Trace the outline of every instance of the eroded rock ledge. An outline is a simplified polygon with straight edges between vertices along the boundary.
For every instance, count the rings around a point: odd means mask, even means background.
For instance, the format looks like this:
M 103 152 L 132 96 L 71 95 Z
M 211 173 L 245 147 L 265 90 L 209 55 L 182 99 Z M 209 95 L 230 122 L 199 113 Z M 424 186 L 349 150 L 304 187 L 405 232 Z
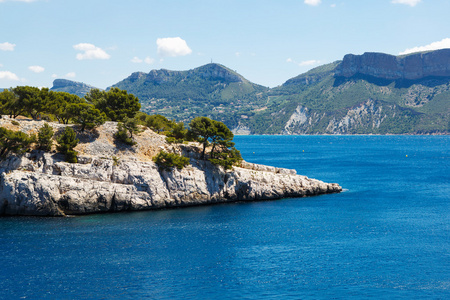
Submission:
M 144 210 L 225 202 L 276 199 L 287 197 L 299 197 L 339 192 L 342 188 L 336 184 L 329 184 L 303 176 L 295 175 L 296 171 L 246 163 L 227 172 L 205 161 L 201 161 L 191 158 L 191 165 L 183 170 L 159 171 L 155 163 L 129 159 L 121 160 L 117 163 L 112 159 L 97 157 L 79 157 L 82 163 L 74 164 L 63 162 L 61 155 L 38 152 L 34 152 L 21 157 L 12 157 L 1 164 L 0 215 L 32 215 L 63 216 L 69 214 L 80 214 L 135 210 Z
M 112 122 L 108 122 L 99 129 L 100 133 L 94 141 L 85 136 L 85 142 L 76 147 L 79 152 L 79 163 L 71 164 L 63 161 L 63 156 L 57 153 L 47 153 L 40 151 L 33 151 L 20 157 L 11 156 L 0 163 L 0 215 L 26 215 L 59 216 L 106 212 L 146 210 L 227 202 L 276 199 L 288 197 L 299 197 L 340 192 L 342 188 L 337 184 L 330 184 L 298 175 L 292 170 L 254 164 L 243 162 L 241 167 L 235 167 L 230 172 L 199 159 L 194 146 L 184 145 L 173 146 L 165 144 L 165 140 L 152 132 L 145 132 L 140 135 L 138 145 L 133 151 L 113 148 L 110 137 L 116 125 Z M 159 148 L 185 154 L 192 164 L 182 170 L 174 169 L 170 171 L 159 170 L 156 164 L 149 159 Z M 20 129 L 32 128 L 36 130 L 44 122 L 28 121 L 21 121 Z M 153 145 L 144 147 L 146 141 Z

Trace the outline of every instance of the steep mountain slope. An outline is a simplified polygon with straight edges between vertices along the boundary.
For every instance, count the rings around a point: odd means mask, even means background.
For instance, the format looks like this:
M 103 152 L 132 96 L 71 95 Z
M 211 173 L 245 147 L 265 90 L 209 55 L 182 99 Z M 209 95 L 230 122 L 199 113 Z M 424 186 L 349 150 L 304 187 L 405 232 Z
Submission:
M 156 113 L 188 123 L 195 116 L 206 116 L 223 122 L 239 134 L 397 134 L 450 133 L 450 48 L 434 51 L 398 56 L 380 53 L 365 53 L 361 55 L 347 54 L 343 60 L 320 66 L 288 80 L 281 86 L 271 89 L 252 83 L 237 73 L 219 64 L 209 64 L 187 71 L 152 70 L 148 73 L 137 72 L 113 86 L 118 87 L 136 95 L 141 101 L 143 111 L 152 114 Z
M 450 131 L 450 48 L 426 53 L 419 53 L 400 57 L 379 53 L 366 53 L 360 56 L 348 55 L 341 61 L 319 67 L 289 80 L 280 87 L 271 90 L 268 94 L 267 110 L 261 111 L 247 120 L 241 120 L 240 125 L 253 133 L 278 134 L 312 134 L 319 133 L 338 134 L 371 133 L 380 134 L 395 133 L 441 133 Z
M 265 101 L 263 94 L 268 88 L 252 83 L 237 73 L 221 65 L 211 63 L 192 70 L 185 71 L 153 70 L 147 74 L 140 72 L 134 73 L 122 81 L 112 86 L 127 90 L 139 98 L 142 106 L 141 110 L 148 113 L 158 113 L 167 117 L 187 122 L 196 116 L 205 115 L 224 122 L 232 127 L 237 127 L 239 117 L 262 106 Z
M 53 82 L 53 86 L 50 90 L 52 91 L 65 92 L 72 94 L 78 95 L 80 97 L 84 97 L 91 89 L 95 88 L 95 87 L 79 82 L 63 79 L 55 79 Z

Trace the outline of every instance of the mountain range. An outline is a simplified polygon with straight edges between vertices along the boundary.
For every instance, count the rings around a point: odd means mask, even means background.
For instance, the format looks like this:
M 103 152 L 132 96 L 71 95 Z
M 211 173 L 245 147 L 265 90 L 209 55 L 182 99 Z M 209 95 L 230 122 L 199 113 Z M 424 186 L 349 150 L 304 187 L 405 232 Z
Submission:
M 320 66 L 287 81 L 282 85 L 272 89 L 253 83 L 234 71 L 220 64 L 209 64 L 187 71 L 153 70 L 148 73 L 137 72 L 112 86 L 126 90 L 139 98 L 144 112 L 151 114 L 157 113 L 181 121 L 188 122 L 196 116 L 207 116 L 223 122 L 237 134 L 448 134 L 450 130 L 450 48 L 434 51 L 398 56 L 381 53 L 365 53 L 361 55 L 347 54 L 343 60 Z M 85 84 L 83 92 L 74 90 L 74 84 L 69 85 L 73 90 L 68 92 L 82 94 L 87 92 Z M 60 90 L 64 88 L 61 81 L 54 80 L 58 83 L 52 90 Z

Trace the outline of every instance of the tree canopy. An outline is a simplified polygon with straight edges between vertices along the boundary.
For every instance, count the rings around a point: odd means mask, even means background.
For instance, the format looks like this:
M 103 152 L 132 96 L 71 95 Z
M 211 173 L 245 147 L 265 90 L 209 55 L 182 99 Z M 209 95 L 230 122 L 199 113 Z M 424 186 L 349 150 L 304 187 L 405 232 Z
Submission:
M 77 139 L 76 134 L 73 129 L 69 127 L 65 127 L 65 129 L 63 133 L 57 138 L 58 145 L 57 146 L 57 150 L 65 155 L 66 159 L 66 161 L 72 163 L 76 163 L 77 161 L 77 154 L 78 154 L 74 149 L 77 145 L 79 141 L 79 139 Z
M 53 142 L 52 138 L 54 134 L 54 131 L 52 127 L 46 123 L 39 129 L 38 134 L 37 145 L 39 149 L 46 151 L 50 151 L 53 144 Z
M 225 144 L 229 142 L 233 139 L 234 135 L 223 122 L 216 121 L 206 117 L 195 117 L 190 123 L 189 135 L 195 140 L 199 141 L 203 146 L 202 154 L 201 158 L 204 159 L 205 155 L 206 147 L 210 144 L 212 144 L 211 157 L 214 157 L 214 151 L 219 144 Z
M 97 89 L 92 89 L 85 97 L 86 100 L 93 105 L 102 112 L 104 112 L 109 120 L 114 121 L 123 121 L 127 118 L 133 118 L 140 109 L 141 106 L 138 98 L 124 90 L 120 90 L 119 88 L 112 88 L 108 91 L 101 91 Z
M 9 130 L 3 127 L 0 127 L 0 158 L 5 158 L 10 153 L 18 154 L 22 154 L 27 151 L 31 144 L 35 142 L 36 139 L 34 135 L 29 135 L 21 131 L 15 131 Z
M 235 149 L 232 140 L 234 136 L 231 131 L 224 123 L 210 119 L 206 117 L 197 117 L 192 120 L 189 125 L 190 127 L 188 134 L 191 138 L 199 142 L 203 145 L 201 159 L 205 159 L 206 155 L 206 148 L 211 145 L 210 157 L 209 159 L 212 163 L 221 165 L 228 169 L 234 164 L 242 160 L 241 156 L 238 150 Z

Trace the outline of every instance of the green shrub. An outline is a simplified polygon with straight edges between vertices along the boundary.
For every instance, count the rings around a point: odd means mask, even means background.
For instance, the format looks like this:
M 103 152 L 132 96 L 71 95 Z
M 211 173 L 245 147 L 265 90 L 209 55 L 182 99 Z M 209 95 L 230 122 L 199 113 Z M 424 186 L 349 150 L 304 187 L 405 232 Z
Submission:
M 45 151 L 50 151 L 53 144 L 53 142 L 52 138 L 54 134 L 53 128 L 46 123 L 45 122 L 44 126 L 39 129 L 38 134 L 38 141 L 37 139 L 38 148 Z
M 67 162 L 72 163 L 76 163 L 78 162 L 77 157 L 78 152 L 74 150 L 68 150 L 65 154 L 66 163 Z
M 11 123 L 16 126 L 19 126 L 20 124 L 18 121 L 14 120 L 12 120 Z
M 171 138 L 174 138 L 177 143 L 182 143 L 187 137 L 188 130 L 184 127 L 184 123 L 182 122 L 177 123 L 173 121 L 172 122 L 172 126 L 166 135 Z
M 178 139 L 174 137 L 169 136 L 165 138 L 166 142 L 168 142 L 170 144 L 178 143 L 182 143 L 185 141 L 182 139 Z
M 133 139 L 133 138 L 129 136 L 129 131 L 126 127 L 124 123 L 120 122 L 119 122 L 117 126 L 117 131 L 114 135 L 115 139 L 126 144 L 131 145 L 135 145 L 136 143 Z
M 181 170 L 182 169 L 188 165 L 189 165 L 189 158 L 173 153 L 169 153 L 162 150 L 153 158 L 153 161 L 161 168 L 165 170 L 169 170 L 174 167 L 176 167 Z
M 57 138 L 57 141 L 59 145 L 57 145 L 57 150 L 63 154 L 65 155 L 66 161 L 72 163 L 76 163 L 77 161 L 77 154 L 78 154 L 74 149 L 77 145 L 79 141 L 80 140 L 76 138 L 76 134 L 73 129 L 69 127 L 65 127 L 65 129 L 63 133 Z
M 172 128 L 174 124 L 174 122 L 169 120 L 165 117 L 161 115 L 157 114 L 158 115 L 150 115 L 146 117 L 146 121 L 145 122 L 147 127 L 151 129 L 160 134 L 166 131 L 170 131 Z
M 223 167 L 227 170 L 227 169 L 231 169 L 233 165 L 239 165 L 242 161 L 243 160 L 241 155 L 239 151 L 234 147 L 230 148 L 232 149 L 226 149 L 225 148 L 223 152 L 216 153 L 215 158 L 210 158 L 209 161 L 215 165 L 219 165 Z
M 9 130 L 3 127 L 0 127 L 0 158 L 3 159 L 7 157 L 9 153 L 20 154 L 18 155 L 25 153 L 29 149 L 30 145 L 36 141 L 35 135 L 29 135 L 23 132 L 19 131 L 15 131 Z

